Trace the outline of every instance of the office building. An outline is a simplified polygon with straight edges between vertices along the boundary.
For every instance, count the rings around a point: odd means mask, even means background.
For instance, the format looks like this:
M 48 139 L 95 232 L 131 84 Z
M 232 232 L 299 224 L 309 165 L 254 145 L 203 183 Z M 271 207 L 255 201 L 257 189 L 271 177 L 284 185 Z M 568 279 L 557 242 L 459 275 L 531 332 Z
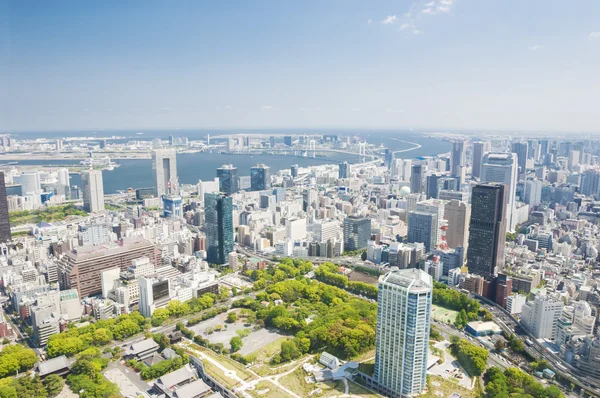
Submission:
M 438 243 L 439 220 L 438 215 L 433 212 L 415 210 L 408 213 L 408 228 L 407 241 L 410 243 L 423 243 L 425 247 L 425 251 L 429 252 L 437 247 Z
M 166 218 L 182 218 L 182 198 L 177 195 L 165 195 L 162 197 L 163 205 L 163 216 Z
M 440 180 L 445 176 L 438 174 L 433 174 L 426 177 L 426 185 L 425 190 L 426 198 L 429 199 L 433 198 L 437 199 L 440 188 L 443 188 L 443 181 Z M 439 183 L 442 182 L 442 184 Z
M 469 228 L 469 224 L 471 216 L 471 205 L 459 200 L 452 200 L 446 203 L 444 211 L 444 217 L 446 218 L 447 222 L 446 242 L 450 248 L 462 247 L 464 248 L 468 247 Z
M 347 161 L 339 163 L 339 168 L 338 177 L 341 179 L 350 177 L 349 176 L 349 165 Z
M 270 181 L 270 167 L 263 164 L 258 164 L 258 165 L 251 167 L 251 191 L 260 191 L 269 189 L 271 184 Z
M 486 277 L 496 275 L 504 266 L 504 247 L 506 236 L 506 198 L 506 186 L 501 184 L 477 184 L 472 191 L 472 203 L 467 255 L 467 264 L 469 272 Z
M 527 297 L 522 294 L 514 294 L 509 296 L 508 295 L 506 309 L 511 315 L 520 314 L 522 313 L 522 309 L 527 301 Z
M 426 165 L 416 164 L 412 165 L 411 172 L 410 185 L 410 189 L 411 193 L 423 193 L 423 182 L 426 170 Z
M 432 302 L 432 292 L 433 282 L 431 276 L 419 269 L 406 269 L 387 273 L 379 278 L 379 287 L 376 338 L 376 355 L 374 373 L 374 378 L 380 393 L 390 397 L 406 397 L 418 395 L 425 389 L 426 385 L 430 321 Z
M 600 173 L 596 170 L 590 170 L 585 171 L 582 176 L 581 188 L 581 192 L 583 195 L 590 196 L 597 198 L 599 193 L 600 187 Z
M 453 142 L 452 147 L 450 163 L 451 163 L 451 175 L 456 176 L 460 175 L 460 167 L 465 166 L 465 155 L 464 142 Z
M 284 135 L 283 140 L 284 145 L 289 146 L 291 147 L 293 143 L 292 136 L 285 136 Z
M 84 210 L 90 213 L 100 212 L 104 210 L 104 194 L 102 172 L 101 170 L 97 170 L 89 169 L 91 170 L 81 172 Z
M 472 166 L 472 173 L 471 173 L 474 178 L 480 178 L 481 174 L 482 164 L 484 154 L 491 151 L 491 147 L 490 142 L 486 141 L 478 142 L 473 143 Z
M 156 183 L 156 192 L 159 197 L 163 195 L 175 192 L 177 183 L 177 172 L 176 153 L 175 149 L 157 149 L 152 152 L 152 168 Z
M 290 166 L 290 173 L 292 177 L 293 178 L 294 178 L 298 177 L 299 165 L 295 164 Z
M 9 219 L 9 215 L 7 195 L 6 191 L 5 178 L 4 173 L 0 171 L 0 244 L 11 240 L 11 231 Z
M 535 299 L 526 303 L 522 308 L 521 323 L 525 329 L 526 329 L 537 339 L 541 338 L 554 340 L 557 335 L 558 320 L 560 319 L 563 308 L 563 300 L 546 295 L 536 295 Z
M 499 274 L 496 280 L 495 293 L 495 298 L 494 302 L 499 305 L 503 308 L 507 309 L 508 298 L 512 293 L 512 278 L 504 274 Z
M 157 278 L 142 276 L 138 276 L 139 296 L 139 306 L 138 306 L 140 314 L 145 317 L 151 317 L 155 309 L 166 306 L 170 299 L 170 282 L 168 278 Z
M 527 142 L 516 142 L 512 144 L 512 153 L 517 154 L 518 170 L 518 177 L 520 180 L 524 180 L 526 175 L 526 168 L 528 156 L 528 146 Z
M 507 205 L 506 219 L 507 217 L 507 227 L 509 231 L 513 231 L 516 227 L 516 219 L 513 215 L 515 208 L 518 167 L 517 163 L 517 159 L 515 155 L 511 153 L 495 153 L 491 152 L 486 154 L 483 159 L 481 181 L 483 183 L 494 183 L 505 184 L 507 187 L 506 197 Z
M 371 220 L 367 218 L 363 218 L 351 216 L 344 219 L 344 226 L 343 230 L 344 236 L 344 251 L 358 250 L 366 248 L 371 235 Z
M 205 225 L 207 252 L 207 262 L 214 264 L 226 264 L 228 254 L 234 250 L 233 205 L 232 198 L 223 194 L 217 193 L 207 193 L 204 197 Z
M 150 242 L 138 237 L 124 238 L 117 243 L 94 246 L 83 246 L 63 253 L 58 265 L 59 279 L 61 290 L 70 289 L 76 289 L 80 298 L 102 293 L 101 272 L 107 270 L 118 268 L 122 271 L 126 270 L 133 260 L 144 256 L 148 257 L 152 263 L 156 264 L 155 246 Z
M 219 191 L 226 194 L 231 194 L 236 193 L 239 189 L 237 172 L 237 168 L 231 164 L 226 164 L 217 169 L 217 177 L 219 180 Z
M 527 180 L 525 183 L 524 195 L 523 196 L 523 201 L 531 206 L 535 206 L 541 203 L 541 195 L 543 184 L 543 182 L 537 179 L 533 180 Z

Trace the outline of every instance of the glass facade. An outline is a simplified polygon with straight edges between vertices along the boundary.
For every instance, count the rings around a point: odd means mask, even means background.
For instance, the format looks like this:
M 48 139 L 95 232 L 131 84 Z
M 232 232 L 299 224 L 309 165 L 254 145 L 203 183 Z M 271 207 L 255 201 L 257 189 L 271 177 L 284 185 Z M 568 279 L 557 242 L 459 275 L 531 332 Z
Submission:
M 234 250 L 234 240 L 233 217 L 232 213 L 233 209 L 233 205 L 232 198 L 219 193 L 205 193 L 204 199 L 205 213 L 205 225 L 206 239 L 207 261 L 213 264 L 225 264 L 228 260 L 228 254 Z
M 219 180 L 219 190 L 224 193 L 230 194 L 235 193 L 239 190 L 238 183 L 237 168 L 231 165 L 225 165 L 217 169 L 217 177 Z
M 270 188 L 270 178 L 269 167 L 265 165 L 257 165 L 251 168 L 251 191 L 261 191 Z
M 8 205 L 4 174 L 3 172 L 0 172 L 0 243 L 6 242 L 11 239 L 11 231 L 10 227 Z
M 365 249 L 371 236 L 371 220 L 366 218 L 348 217 L 344 220 L 344 251 L 353 250 Z

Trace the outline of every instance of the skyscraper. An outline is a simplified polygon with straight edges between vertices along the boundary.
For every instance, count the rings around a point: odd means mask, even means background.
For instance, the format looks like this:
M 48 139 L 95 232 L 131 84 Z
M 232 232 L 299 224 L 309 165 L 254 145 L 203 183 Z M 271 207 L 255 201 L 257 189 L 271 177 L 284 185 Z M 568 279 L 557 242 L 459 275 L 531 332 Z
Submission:
M 258 164 L 251 168 L 251 191 L 260 191 L 265 190 L 270 188 L 270 179 L 269 166 L 262 164 Z
M 410 187 L 411 193 L 419 193 L 423 192 L 423 182 L 424 176 L 426 169 L 425 165 L 416 164 L 412 166 L 411 170 Z
M 477 184 L 472 191 L 472 209 L 469 227 L 469 233 L 467 257 L 468 272 L 486 277 L 495 275 L 502 270 L 504 263 L 504 247 L 506 236 L 506 186 L 502 184 Z
M 293 178 L 297 177 L 298 175 L 299 166 L 296 164 L 290 166 L 290 173 Z
M 204 196 L 205 218 L 205 225 L 207 253 L 207 262 L 214 264 L 225 264 L 228 260 L 228 255 L 233 251 L 234 247 L 233 210 L 233 205 L 232 198 L 220 193 L 206 193 Z
M 4 173 L 0 171 L 0 244 L 11 240 L 11 231 L 10 227 L 8 205 Z
M 104 210 L 104 196 L 102 172 L 101 170 L 95 170 L 91 169 L 81 173 L 83 196 L 84 210 L 91 213 L 102 211 Z
M 426 252 L 429 252 L 437 247 L 438 241 L 438 232 L 439 230 L 438 225 L 439 219 L 437 213 L 420 210 L 413 211 L 409 211 L 408 216 L 408 226 L 407 241 L 411 243 L 423 243 L 425 247 Z
M 506 190 L 507 209 L 506 213 L 507 221 L 507 229 L 513 231 L 516 226 L 516 220 L 513 220 L 513 214 L 515 207 L 517 179 L 517 157 L 512 153 L 503 153 L 491 152 L 484 155 L 482 164 L 481 183 L 498 183 L 507 185 Z
M 481 142 L 477 142 L 473 143 L 473 155 L 472 176 L 476 178 L 480 178 L 481 174 L 482 163 L 483 157 L 485 153 L 490 151 L 491 147 L 490 142 L 486 141 Z
M 525 179 L 526 173 L 526 169 L 528 154 L 528 146 L 527 142 L 516 142 L 512 144 L 512 152 L 517 155 L 518 169 L 518 179 Z
M 426 183 L 425 190 L 426 198 L 429 199 L 433 198 L 436 199 L 438 198 L 438 192 L 440 189 L 440 181 L 445 177 L 441 174 L 433 174 L 426 177 Z M 443 182 L 442 187 L 443 189 Z
M 371 236 L 371 219 L 351 216 L 344 219 L 344 250 L 359 250 L 367 247 L 367 244 Z
M 448 226 L 446 236 L 446 240 L 448 247 L 453 248 L 460 246 L 464 248 L 468 245 L 469 228 L 468 230 L 471 214 L 471 206 L 464 202 L 457 200 L 452 200 L 445 204 L 444 215 L 448 222 Z
M 583 195 L 590 196 L 598 197 L 600 189 L 600 174 L 597 170 L 589 169 L 584 172 L 582 178 L 581 188 L 581 192 Z
M 219 190 L 224 193 L 229 194 L 235 193 L 239 190 L 238 183 L 237 168 L 231 164 L 226 164 L 217 169 L 217 176 L 219 180 Z
M 161 196 L 170 193 L 172 188 L 174 187 L 177 182 L 177 174 L 176 153 L 175 149 L 157 149 L 152 152 L 152 167 L 155 178 L 157 196 Z
M 451 159 L 451 176 L 455 176 L 459 175 L 459 167 L 465 165 L 465 159 L 464 142 L 460 141 L 461 142 L 454 142 L 452 146 Z
M 426 386 L 426 380 L 433 280 L 430 275 L 421 270 L 413 268 L 389 272 L 379 278 L 378 310 L 376 336 L 376 354 L 374 374 L 374 378 L 380 390 L 384 395 L 395 398 L 406 397 L 420 394 Z
M 344 161 L 344 162 L 339 163 L 339 170 L 338 177 L 341 178 L 339 179 L 348 178 L 349 172 L 349 166 L 348 162 Z

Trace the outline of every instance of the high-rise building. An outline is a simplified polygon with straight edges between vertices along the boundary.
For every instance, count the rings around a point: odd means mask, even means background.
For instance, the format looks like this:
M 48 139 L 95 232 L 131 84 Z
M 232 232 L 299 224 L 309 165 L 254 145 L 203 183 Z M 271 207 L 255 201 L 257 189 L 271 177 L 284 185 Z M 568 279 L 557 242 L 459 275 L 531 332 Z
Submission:
M 440 189 L 440 181 L 444 176 L 440 174 L 432 174 L 426 177 L 426 185 L 425 190 L 426 198 L 428 199 L 432 198 L 437 199 L 438 197 L 438 193 Z M 443 183 L 442 186 L 443 189 Z
M 507 309 L 508 298 L 512 293 L 512 278 L 511 278 L 504 274 L 499 274 L 497 280 L 496 278 L 496 283 L 495 302 L 503 308 Z
M 534 180 L 526 180 L 525 185 L 523 201 L 531 206 L 537 205 L 541 203 L 541 194 L 543 185 L 542 181 L 536 179 Z
M 223 194 L 217 193 L 206 193 L 204 197 L 206 242 L 207 248 L 207 262 L 214 264 L 224 264 L 228 261 L 228 256 L 234 249 L 233 208 L 232 198 Z
M 511 149 L 513 154 L 514 152 L 517 156 L 518 168 L 518 175 L 519 179 L 525 179 L 526 173 L 526 168 L 528 156 L 528 146 L 527 142 L 516 142 L 512 144 Z
M 563 300 L 546 295 L 536 295 L 534 300 L 528 302 L 522 307 L 521 324 L 537 339 L 543 338 L 546 339 L 555 339 L 557 335 L 558 324 L 563 308 Z
M 445 206 L 444 215 L 448 223 L 448 226 L 446 236 L 446 241 L 449 248 L 455 248 L 459 246 L 464 248 L 468 246 L 469 225 L 471 214 L 471 206 L 463 201 L 455 200 L 450 200 Z
M 411 193 L 423 193 L 423 182 L 426 169 L 426 165 L 416 164 L 412 166 L 411 170 L 410 187 Z
M 357 250 L 366 248 L 371 235 L 371 219 L 351 216 L 344 219 L 344 250 Z
M 506 214 L 507 222 L 507 227 L 509 231 L 513 231 L 516 227 L 516 219 L 513 215 L 515 208 L 517 177 L 517 159 L 515 155 L 511 153 L 495 153 L 491 152 L 484 155 L 482 166 L 481 183 L 499 183 L 507 186 L 506 194 L 507 208 Z
M 165 195 L 162 197 L 163 205 L 163 216 L 166 218 L 181 218 L 183 214 L 182 213 L 182 198 L 177 195 Z
M 431 276 L 419 269 L 405 269 L 387 273 L 379 278 L 378 312 L 377 317 L 376 344 L 376 353 L 374 377 L 380 392 L 389 397 L 408 397 L 420 394 L 426 386 L 430 321 L 432 304 L 432 294 L 433 282 Z
M 231 194 L 235 193 L 239 190 L 238 183 L 237 168 L 231 164 L 226 164 L 217 169 L 217 177 L 219 180 L 219 188 L 220 192 L 227 194 Z
M 388 168 L 388 171 L 393 162 L 394 156 L 394 152 L 392 151 L 388 148 L 386 148 L 384 152 L 384 164 L 387 170 Z
M 459 176 L 460 167 L 465 165 L 465 157 L 464 142 L 460 141 L 461 142 L 455 142 L 452 144 L 451 161 L 451 176 Z
M 5 179 L 4 173 L 0 171 L 0 244 L 11 240 L 11 232 L 9 218 L 8 203 L 6 190 Z
M 506 186 L 502 184 L 477 184 L 472 191 L 472 209 L 469 227 L 469 234 L 467 256 L 467 264 L 469 272 L 482 276 L 486 278 L 495 275 L 502 270 L 504 263 L 504 247 L 506 236 Z
M 263 164 L 258 164 L 251 168 L 251 191 L 260 191 L 264 190 L 269 189 L 271 184 L 270 181 L 270 167 Z
M 432 212 L 415 210 L 408 213 L 408 228 L 407 241 L 411 243 L 423 243 L 425 247 L 426 252 L 429 252 L 437 247 L 438 241 L 438 233 L 439 227 L 438 222 L 438 215 Z
M 97 170 L 89 169 L 91 170 L 81 172 L 84 210 L 91 213 L 99 212 L 104 210 L 104 192 L 103 185 L 102 170 Z
M 177 183 L 177 172 L 176 153 L 175 149 L 157 149 L 152 152 L 152 169 L 155 177 L 157 197 L 170 193 L 175 190 L 175 187 Z
M 349 166 L 348 162 L 344 161 L 344 162 L 339 163 L 339 170 L 338 177 L 341 179 L 350 177 L 349 176 Z
M 476 178 L 480 178 L 481 174 L 482 163 L 483 157 L 485 153 L 490 151 L 491 147 L 490 142 L 486 141 L 478 142 L 473 143 L 473 147 L 472 176 Z
M 285 136 L 284 135 L 283 140 L 284 145 L 292 147 L 293 141 L 292 136 Z
M 581 192 L 583 195 L 590 196 L 598 197 L 600 189 L 600 174 L 597 170 L 593 170 L 589 169 L 591 170 L 586 170 L 583 174 L 581 186 Z

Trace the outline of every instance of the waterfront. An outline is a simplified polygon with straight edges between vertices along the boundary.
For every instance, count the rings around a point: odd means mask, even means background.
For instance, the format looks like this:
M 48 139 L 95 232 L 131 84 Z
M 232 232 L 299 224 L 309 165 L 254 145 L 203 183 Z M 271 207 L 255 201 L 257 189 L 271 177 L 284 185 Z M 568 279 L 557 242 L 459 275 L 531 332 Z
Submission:
M 189 154 L 180 154 L 177 156 L 179 184 L 195 184 L 200 180 L 211 180 L 215 178 L 217 168 L 224 164 L 230 163 L 237 167 L 239 176 L 248 176 L 251 167 L 258 163 L 263 163 L 271 167 L 272 173 L 288 168 L 293 164 L 297 164 L 301 167 L 324 164 L 338 163 L 344 160 L 354 164 L 359 160 L 358 156 L 354 157 L 341 154 L 325 158 L 314 158 L 277 155 L 227 155 L 215 151 Z M 383 145 L 394 151 L 405 151 L 395 156 L 411 158 L 443 153 L 449 150 L 450 144 L 445 141 L 424 136 L 420 133 L 398 132 L 350 131 L 352 132 L 323 132 L 323 134 L 334 134 L 359 136 L 378 147 Z M 120 166 L 103 172 L 104 190 L 106 194 L 113 194 L 120 190 L 155 186 L 150 159 L 128 159 L 116 161 Z M 131 140 L 146 140 L 158 137 L 166 139 L 171 135 L 187 136 L 192 140 L 205 138 L 206 132 L 180 131 L 174 133 L 166 131 L 156 131 L 151 134 L 138 135 L 134 132 L 114 132 L 107 132 L 104 136 L 124 136 Z M 36 165 L 51 166 L 72 166 L 80 162 L 67 159 L 44 160 L 40 159 L 19 160 L 15 167 Z M 19 139 L 32 138 L 43 138 L 69 136 L 69 133 L 22 133 L 13 135 Z M 81 177 L 77 174 L 71 174 L 71 184 L 81 186 Z M 19 194 L 20 190 L 17 186 L 9 189 L 9 194 Z M 0 155 L 0 163 L 5 163 Z M 234 134 L 235 130 L 227 133 Z

